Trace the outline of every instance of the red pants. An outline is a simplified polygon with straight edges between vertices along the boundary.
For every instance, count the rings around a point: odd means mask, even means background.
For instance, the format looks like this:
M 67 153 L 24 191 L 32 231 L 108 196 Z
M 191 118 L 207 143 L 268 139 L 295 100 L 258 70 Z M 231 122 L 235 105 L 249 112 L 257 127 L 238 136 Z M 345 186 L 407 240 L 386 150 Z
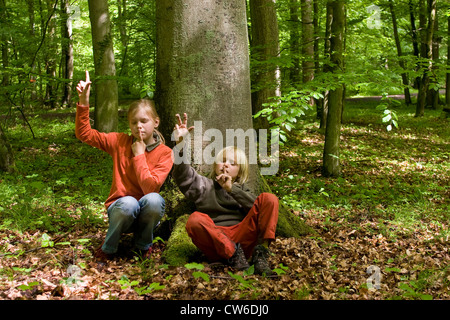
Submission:
M 251 256 L 255 246 L 264 240 L 274 240 L 276 227 L 278 219 L 278 199 L 275 195 L 268 193 L 262 193 L 257 198 L 253 206 L 244 219 L 238 224 L 231 226 L 217 226 L 208 215 L 197 211 L 191 214 L 187 222 L 186 227 L 187 232 L 193 242 L 206 256 L 211 261 L 218 261 L 224 259 L 228 259 L 234 254 L 236 242 L 240 244 L 247 258 Z

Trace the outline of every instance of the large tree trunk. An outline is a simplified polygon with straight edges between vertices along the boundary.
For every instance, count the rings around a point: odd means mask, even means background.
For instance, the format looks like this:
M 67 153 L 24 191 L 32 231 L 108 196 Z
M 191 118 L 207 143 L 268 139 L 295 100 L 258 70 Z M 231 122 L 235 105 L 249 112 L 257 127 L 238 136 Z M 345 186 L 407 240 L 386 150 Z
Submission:
M 196 124 L 193 136 L 193 166 L 202 173 L 208 172 L 210 168 L 205 157 L 214 155 L 203 151 L 212 150 L 218 151 L 226 144 L 227 130 L 241 130 L 245 133 L 253 132 L 246 10 L 244 1 L 226 0 L 221 1 L 169 0 L 157 2 L 156 10 L 157 24 L 157 52 L 156 103 L 161 120 L 161 130 L 169 142 L 176 114 L 188 113 L 190 121 L 189 125 Z M 176 225 L 168 242 L 165 256 L 168 263 L 180 265 L 192 258 L 192 250 L 181 253 L 179 249 L 189 240 L 178 242 L 179 237 L 186 239 L 185 234 L 184 223 L 180 222 Z M 192 208 L 182 200 L 177 201 L 167 214 L 173 221 L 179 215 L 192 213 Z M 251 166 L 251 178 L 254 183 L 251 187 L 257 192 L 262 188 L 258 166 L 255 162 Z M 291 226 L 300 226 L 295 230 L 300 230 L 305 224 L 295 216 L 291 222 Z M 245 143 L 245 149 L 249 155 L 253 156 L 249 141 Z M 170 193 L 174 191 L 169 178 L 165 192 Z M 248 134 L 248 138 L 251 142 L 254 136 Z M 280 220 L 284 219 L 281 209 Z M 213 135 L 210 129 L 217 129 Z M 300 232 L 309 229 L 305 226 Z M 247 140 L 240 136 L 238 140 Z M 292 215 L 288 210 L 285 215 Z M 170 252 L 176 252 L 175 257 Z M 168 199 L 171 204 L 173 199 Z
M 104 132 L 108 132 L 117 131 L 118 125 L 118 90 L 117 81 L 115 78 L 116 72 L 110 19 L 109 17 L 108 4 L 107 0 L 89 0 L 89 11 L 94 55 L 95 75 L 93 86 L 95 93 L 95 102 L 94 125 L 97 130 Z
M 341 121 L 343 102 L 343 86 L 337 88 L 329 91 L 328 112 L 325 134 L 325 142 L 323 156 L 323 172 L 324 176 L 340 176 L 339 148 Z M 344 0 L 335 0 L 330 3 L 333 12 L 332 17 L 330 45 L 331 59 L 332 66 L 331 69 L 332 72 L 341 72 L 343 67 L 344 26 L 345 24 L 345 13 Z
M 261 105 L 272 101 L 268 98 L 281 96 L 279 67 L 275 62 L 279 54 L 279 42 L 277 17 L 275 1 L 271 0 L 250 0 L 251 27 L 252 39 L 251 48 L 253 59 L 258 62 L 258 67 L 252 69 L 253 77 L 252 111 L 254 115 L 265 107 Z M 254 128 L 258 129 L 262 128 L 269 129 L 270 126 L 266 117 L 259 117 L 254 120 Z

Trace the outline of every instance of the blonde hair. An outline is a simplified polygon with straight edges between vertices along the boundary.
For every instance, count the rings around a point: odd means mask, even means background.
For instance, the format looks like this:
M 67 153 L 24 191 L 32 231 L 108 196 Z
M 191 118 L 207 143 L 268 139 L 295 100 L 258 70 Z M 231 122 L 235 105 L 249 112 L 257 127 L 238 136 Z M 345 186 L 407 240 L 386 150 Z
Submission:
M 215 170 L 217 163 L 223 162 L 223 158 L 226 153 L 231 151 L 235 155 L 236 163 L 239 164 L 239 171 L 237 176 L 235 182 L 242 184 L 248 181 L 249 173 L 249 166 L 247 157 L 244 151 L 234 146 L 229 146 L 224 148 L 216 155 L 210 174 L 210 178 L 215 179 L 216 175 Z
M 142 99 L 135 101 L 130 104 L 127 115 L 129 121 L 130 118 L 134 113 L 135 112 L 140 109 L 144 109 L 150 117 L 154 120 L 160 120 L 159 116 L 156 110 L 154 101 L 153 100 L 145 99 Z M 162 144 L 165 144 L 165 140 L 162 134 L 155 128 L 154 130 L 160 138 Z

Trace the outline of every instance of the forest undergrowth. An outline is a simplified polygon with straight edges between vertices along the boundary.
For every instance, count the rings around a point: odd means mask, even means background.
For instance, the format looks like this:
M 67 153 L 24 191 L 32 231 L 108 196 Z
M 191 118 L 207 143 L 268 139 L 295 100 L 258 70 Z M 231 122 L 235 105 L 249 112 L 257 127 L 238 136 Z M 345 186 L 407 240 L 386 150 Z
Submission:
M 107 264 L 99 264 L 93 258 L 93 252 L 103 240 L 107 227 L 103 203 L 108 194 L 111 181 L 111 161 L 107 155 L 78 141 L 74 135 L 74 115 L 35 116 L 28 119 L 36 137 L 32 137 L 29 127 L 18 117 L 2 119 L 15 155 L 16 169 L 12 174 L 0 174 L 0 299 L 8 300 L 21 299 L 55 300 L 78 299 L 117 299 L 121 300 L 198 299 L 316 300 L 405 299 L 449 299 L 450 276 L 449 227 L 449 165 L 450 135 L 448 121 L 439 117 L 440 111 L 427 110 L 424 118 L 414 118 L 413 107 L 397 106 L 399 128 L 387 131 L 375 101 L 347 101 L 343 119 L 341 143 L 341 178 L 323 178 L 321 171 L 324 138 L 314 118 L 304 118 L 290 135 L 286 145 L 280 148 L 280 167 L 276 176 L 265 176 L 273 192 L 316 232 L 298 239 L 278 237 L 271 247 L 274 275 L 269 277 L 253 275 L 251 271 L 237 273 L 223 265 L 209 264 L 201 259 L 180 267 L 168 266 L 162 259 L 166 239 L 156 238 L 152 258 L 144 261 L 130 250 L 131 236 L 124 236 L 118 256 Z M 120 130 L 127 130 L 126 120 L 122 118 Z

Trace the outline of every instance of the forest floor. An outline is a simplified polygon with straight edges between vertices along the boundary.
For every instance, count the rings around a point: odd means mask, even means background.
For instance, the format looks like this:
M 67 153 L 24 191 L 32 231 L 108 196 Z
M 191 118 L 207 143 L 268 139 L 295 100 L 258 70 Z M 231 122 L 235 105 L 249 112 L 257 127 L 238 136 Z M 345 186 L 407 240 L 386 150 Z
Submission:
M 245 299 L 268 300 L 319 300 L 450 299 L 449 205 L 450 139 L 448 120 L 439 117 L 441 111 L 427 110 L 424 118 L 414 118 L 412 107 L 400 106 L 396 109 L 399 119 L 399 128 L 388 132 L 381 120 L 383 113 L 375 109 L 377 102 L 348 100 L 343 119 L 341 145 L 342 177 L 325 179 L 321 174 L 323 136 L 312 116 L 303 120 L 280 149 L 280 168 L 276 175 L 266 177 L 274 193 L 316 232 L 300 238 L 278 238 L 271 246 L 270 261 L 276 275 L 268 277 L 254 275 L 249 272 L 236 272 L 223 265 L 210 264 L 201 260 L 179 267 L 167 265 L 161 257 L 165 247 L 165 240 L 157 237 L 151 259 L 143 260 L 130 250 L 130 236 L 124 236 L 118 256 L 106 264 L 96 263 L 92 252 L 102 243 L 107 227 L 103 206 L 111 183 L 111 162 L 108 156 L 79 142 L 74 136 L 73 118 L 32 117 L 29 121 L 37 137 L 33 139 L 27 126 L 19 120 L 5 122 L 16 159 L 16 172 L 0 174 L 0 299 L 53 300 L 87 299 L 92 300 L 226 300 Z M 126 132 L 126 122 L 122 120 L 120 129 Z

